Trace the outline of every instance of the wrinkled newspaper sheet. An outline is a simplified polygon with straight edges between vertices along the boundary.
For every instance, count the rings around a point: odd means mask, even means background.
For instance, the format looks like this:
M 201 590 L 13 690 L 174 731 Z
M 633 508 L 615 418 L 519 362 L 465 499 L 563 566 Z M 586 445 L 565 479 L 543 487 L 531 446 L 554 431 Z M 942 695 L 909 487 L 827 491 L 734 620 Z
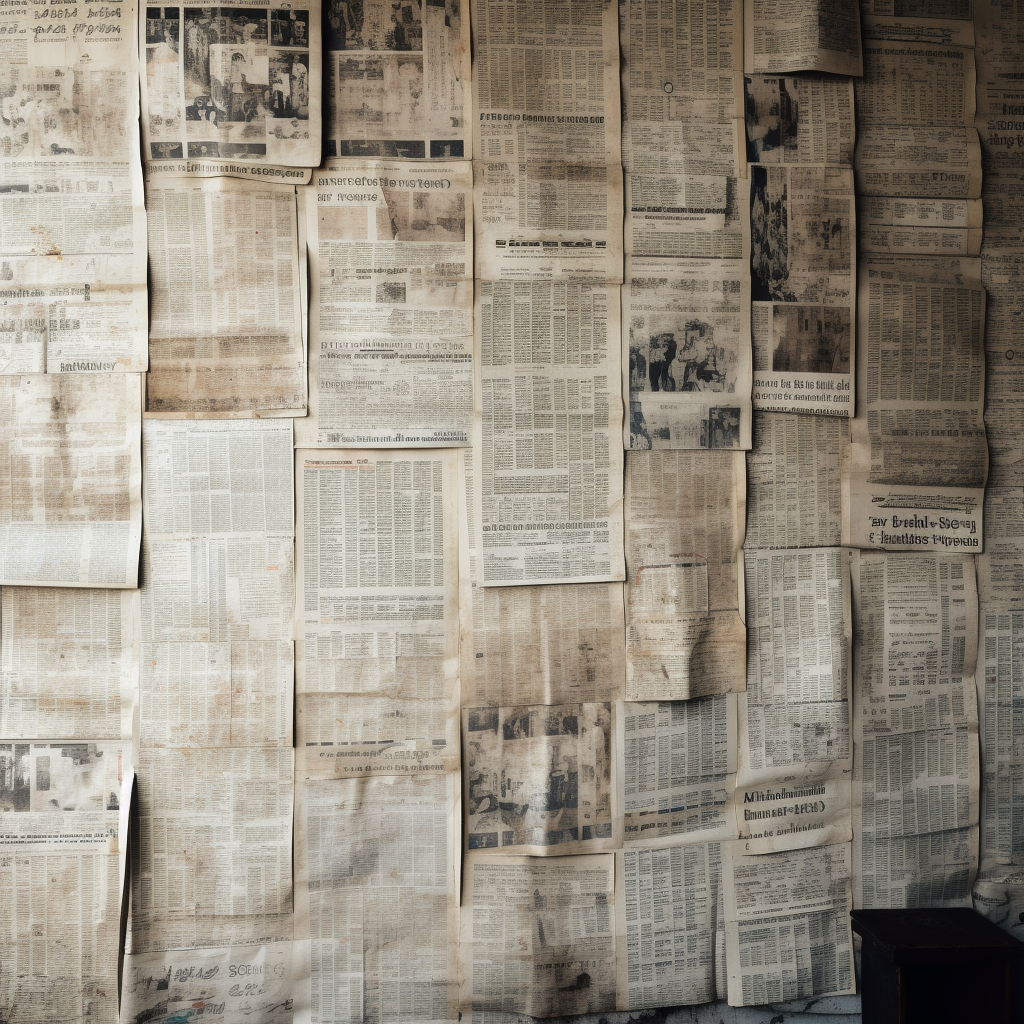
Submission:
M 743 689 L 747 637 L 743 624 L 742 567 L 745 503 L 744 455 L 740 452 L 658 451 L 628 453 L 626 470 L 627 652 L 626 698 L 633 700 L 677 700 Z
M 478 581 L 482 586 L 615 581 L 624 579 L 622 548 L 622 405 L 619 386 L 619 285 L 538 280 L 534 281 L 484 281 L 479 284 L 474 318 L 478 437 L 474 445 L 474 499 Z
M 620 6 L 621 84 L 623 100 L 622 159 L 625 170 L 625 284 L 622 295 L 623 341 L 623 391 L 629 398 L 629 419 L 623 434 L 626 449 L 671 448 L 749 448 L 750 442 L 751 351 L 747 221 L 742 206 L 742 4 L 726 0 L 710 4 L 687 3 L 652 5 L 632 0 Z
M 791 550 L 745 551 L 748 638 L 747 691 L 739 697 L 740 760 L 735 801 L 738 830 L 747 852 L 756 853 L 850 841 L 851 797 L 850 683 L 852 644 L 849 561 L 844 549 L 826 547 Z
M 456 769 L 459 755 L 458 499 L 456 491 L 456 452 L 448 450 L 385 452 L 368 450 L 332 452 L 299 449 L 295 457 L 299 520 L 297 541 L 298 565 L 295 635 L 297 646 L 297 742 L 299 772 L 306 777 L 442 773 Z
M 616 740 L 618 803 L 623 819 L 623 839 L 626 846 L 639 845 L 662 848 L 734 838 L 738 835 L 732 806 L 737 764 L 737 698 L 733 693 L 685 700 L 621 704 L 616 723 Z
M 312 264 L 309 419 L 296 421 L 298 443 L 304 447 L 375 446 L 434 447 L 469 445 L 473 403 L 473 265 L 472 168 L 468 162 L 438 161 L 427 164 L 408 161 L 332 160 L 319 170 L 305 196 L 306 226 Z
M 0 517 L 0 584 L 102 588 L 138 586 L 142 518 L 141 425 L 143 394 L 142 374 L 103 373 L 99 374 L 52 374 L 0 375 L 0 487 L 10 498 Z
M 458 1022 L 459 834 L 458 774 L 445 775 L 302 780 L 296 787 L 296 958 L 300 983 L 295 986 L 296 1020 L 325 1024 L 377 1024 L 396 1019 L 436 1022 Z
M 727 994 L 716 985 L 716 971 L 723 967 L 716 940 L 724 936 L 718 926 L 722 897 L 722 843 L 707 843 L 651 849 L 633 848 L 616 854 L 617 1008 L 630 1010 L 709 1002 Z
M 184 1018 L 198 1009 L 204 1014 L 220 1014 L 225 1021 L 256 1019 L 266 1024 L 292 1024 L 296 1004 L 291 942 L 243 946 L 226 946 L 207 949 L 177 949 L 130 955 L 126 960 L 121 1000 L 121 1021 L 139 1021 Z
M 139 22 L 139 49 L 142 56 L 142 154 L 152 173 L 220 174 L 303 183 L 309 180 L 309 168 L 321 163 L 321 6 L 319 1 L 239 0 L 230 7 L 176 5 L 148 7 Z
M 565 278 L 620 282 L 622 273 L 620 126 L 617 7 L 612 3 L 565 5 L 553 2 L 508 4 L 484 0 L 475 6 L 473 19 L 474 157 L 476 244 L 476 276 L 484 281 Z
M 848 467 L 844 467 L 843 542 L 862 548 L 909 550 L 948 549 L 982 550 L 982 496 L 989 466 L 983 412 L 985 373 L 985 290 L 977 279 L 960 272 L 948 273 L 941 261 L 897 260 L 892 264 L 864 262 L 860 270 L 858 302 L 858 414 L 852 425 L 852 447 Z
M 465 863 L 461 920 L 461 1009 L 477 1012 L 496 1011 L 518 1012 L 542 1017 L 614 1010 L 616 1005 L 615 880 L 615 854 L 595 854 L 570 857 L 536 858 L 471 853 Z
M 921 3 L 909 5 L 903 4 L 898 0 L 861 0 L 861 11 L 864 37 L 879 36 L 896 40 L 921 41 L 971 46 L 975 43 L 975 21 L 981 19 L 986 2 L 976 6 L 974 0 L 950 3 L 945 0 L 925 0 Z
M 623 98 L 622 163 L 627 172 L 647 171 L 659 174 L 742 175 L 742 62 L 742 0 L 681 0 L 675 3 L 651 4 L 641 0 L 625 0 L 620 6 L 621 89 Z
M 851 857 L 848 843 L 757 856 L 744 851 L 746 843 L 738 842 L 723 846 L 723 888 L 729 1004 L 735 1006 L 765 1004 L 854 991 L 853 946 L 849 915 L 851 907 Z
M 975 119 L 975 51 L 969 46 L 958 46 L 943 42 L 908 41 L 892 26 L 879 26 L 873 30 L 877 37 L 865 39 L 865 75 L 855 82 L 857 114 L 868 140 L 880 140 L 879 129 L 885 126 L 926 130 L 972 127 Z M 919 198 L 913 197 L 914 188 L 904 189 L 902 179 L 893 179 L 892 195 L 879 194 L 874 180 L 864 182 L 873 192 L 859 200 L 858 242 L 862 251 L 944 255 L 978 255 L 981 243 L 982 208 L 980 198 L 955 198 L 951 187 L 948 195 L 933 195 L 930 184 L 922 183 Z M 920 153 L 917 158 L 900 170 L 913 172 L 920 161 Z M 869 151 L 863 148 L 859 160 L 866 161 Z
M 1020 147 L 1024 137 L 1024 96 L 1019 77 L 1024 51 L 1024 23 L 1018 10 L 987 0 L 977 3 L 977 122 L 985 159 L 985 236 L 982 248 L 982 279 L 988 294 L 986 329 L 986 421 L 991 461 L 985 508 L 985 554 L 978 558 L 980 635 L 977 680 L 981 720 L 980 728 L 983 778 L 980 869 L 973 893 L 975 908 L 1019 937 L 1024 913 L 1024 829 L 1021 825 L 1022 787 L 1019 766 L 1023 730 L 1019 672 L 1021 627 L 1019 578 L 1024 539 L 1020 525 L 1024 516 L 1021 431 L 1024 420 L 1024 390 L 1019 359 L 1019 319 L 1024 296 L 1020 239 L 1024 226 L 1021 187 Z
M 659 259 L 633 256 L 626 261 L 626 283 L 622 289 L 623 390 L 629 397 L 628 422 L 624 424 L 624 446 L 629 449 L 674 448 L 747 448 L 750 444 L 751 351 L 750 346 L 750 281 L 746 264 L 741 260 Z
M 567 700 L 597 702 L 622 699 L 625 676 L 623 585 L 618 583 L 542 585 L 527 587 L 481 587 L 476 584 L 475 564 L 478 556 L 472 522 L 474 479 L 472 448 L 459 451 L 460 687 L 463 707 L 511 706 L 517 703 L 552 704 Z
M 0 736 L 10 739 L 57 737 L 68 739 L 130 739 L 132 727 L 132 710 L 138 683 L 139 657 L 137 626 L 139 591 L 59 588 L 5 587 L 0 592 Z
M 121 882 L 128 839 L 127 816 L 120 813 L 130 791 L 130 744 L 115 740 L 67 741 L 0 741 L 0 918 L 4 923 L 4 941 L 0 957 L 0 1014 L 11 1022 L 116 1020 L 118 1012 L 118 946 L 120 927 Z
M 138 9 L 134 2 L 88 6 L 8 5 L 0 14 L 3 44 L 0 54 L 0 76 L 3 111 L 0 120 L 0 219 L 2 223 L 0 283 L 3 317 L 0 327 L 0 374 L 138 372 L 147 369 L 146 232 L 138 131 L 137 57 L 134 38 Z
M 841 454 L 849 439 L 849 420 L 842 419 L 757 411 L 754 415 L 753 448 L 746 454 L 746 523 L 745 546 L 752 550 L 783 548 L 807 548 L 839 546 L 841 533 Z
M 977 251 L 981 221 L 977 200 L 981 194 L 981 151 L 975 123 L 975 58 L 973 32 L 965 33 L 936 20 L 944 14 L 965 14 L 972 5 L 935 5 L 942 10 L 928 11 L 925 3 L 917 13 L 936 17 L 913 25 L 896 6 L 889 17 L 875 19 L 865 30 L 864 77 L 855 84 L 859 132 L 854 164 L 864 217 L 864 250 L 954 255 Z
M 293 520 L 291 423 L 285 420 L 229 421 L 145 420 L 146 550 L 141 605 L 142 662 L 138 713 L 139 801 L 125 995 L 145 1012 L 197 1000 L 237 1005 L 237 995 L 220 978 L 221 965 L 234 966 L 237 984 L 253 983 L 262 963 L 271 974 L 264 995 L 282 985 L 283 943 L 292 938 L 293 660 L 291 637 Z M 152 989 L 154 971 L 162 971 L 174 989 Z M 269 1020 L 280 1011 L 264 1003 Z
M 798 71 L 823 71 L 840 75 L 860 76 L 863 71 L 860 13 L 860 4 L 836 5 L 825 0 L 803 0 L 793 3 L 782 0 L 743 0 L 744 18 L 744 71 L 762 73 Z
M 326 68 L 326 154 L 330 157 L 470 158 L 472 144 L 470 22 L 470 0 L 407 0 L 399 4 L 389 0 L 326 0 L 324 45 Z
M 987 553 L 978 557 L 979 645 L 977 684 L 980 713 L 981 770 L 982 774 L 980 869 L 973 893 L 975 908 L 1010 929 L 1018 923 L 1019 905 L 1024 894 L 1024 831 L 1020 826 L 1024 794 L 1019 768 L 1019 752 L 1024 732 L 1024 706 L 1019 665 L 1024 634 L 1024 611 L 1019 574 L 1024 541 L 1021 525 L 1024 508 L 1024 495 L 1019 488 L 989 488 L 986 494 Z
M 300 278 L 295 186 L 225 178 L 201 179 L 167 175 L 148 176 L 147 209 L 150 244 L 150 371 L 147 377 L 147 412 L 163 417 L 225 418 L 253 416 L 303 416 L 306 408 L 306 368 L 302 322 L 304 289 Z
M 979 786 L 978 722 L 974 677 L 977 658 L 978 608 L 973 554 L 860 552 L 855 555 L 853 577 L 857 644 L 854 804 L 854 898 L 857 906 L 871 908 L 970 905 L 971 885 L 978 861 Z

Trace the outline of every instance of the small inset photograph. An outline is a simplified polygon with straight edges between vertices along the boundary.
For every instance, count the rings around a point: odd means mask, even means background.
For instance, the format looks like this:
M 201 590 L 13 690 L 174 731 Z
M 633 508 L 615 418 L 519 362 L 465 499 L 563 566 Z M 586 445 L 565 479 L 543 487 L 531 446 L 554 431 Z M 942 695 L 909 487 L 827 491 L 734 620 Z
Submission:
M 842 307 L 791 305 L 776 305 L 773 309 L 773 341 L 772 370 L 782 372 L 827 373 L 850 373 L 851 329 L 850 309 Z
M 300 47 L 307 48 L 309 44 L 309 11 L 299 11 L 275 10 L 270 12 L 270 42 L 272 46 L 287 47 Z
M 326 15 L 327 34 L 326 45 L 327 50 L 419 51 L 423 48 L 422 0 L 328 0 Z
M 745 82 L 745 117 L 747 144 L 747 160 L 752 163 L 788 163 L 797 151 L 799 128 L 799 104 L 795 95 L 788 90 L 786 78 L 746 77 Z
M 706 444 L 702 446 L 714 449 L 738 449 L 740 442 L 740 424 L 741 412 L 739 407 L 716 407 L 709 410 Z
M 405 282 L 399 281 L 384 281 L 377 284 L 375 290 L 375 303 L 380 304 L 405 304 L 407 296 Z
M 200 142 L 188 142 L 188 156 L 190 159 L 195 158 L 219 158 L 221 155 L 219 143 L 216 141 L 204 141 Z
M 270 58 L 269 68 L 270 88 L 270 113 L 273 118 L 308 120 L 309 114 L 309 79 L 308 54 L 275 51 Z
M 381 240 L 452 242 L 463 242 L 466 236 L 465 196 L 461 193 L 428 192 L 382 189 L 386 205 L 377 209 L 377 236 Z
M 464 142 L 461 140 L 431 140 L 430 145 L 430 158 L 462 158 L 464 155 Z
M 184 154 L 181 142 L 153 142 L 151 145 L 151 155 L 153 159 L 164 159 L 183 158 Z
M 167 45 L 176 55 L 179 51 L 180 27 L 179 9 L 175 7 L 147 7 L 146 12 L 146 45 Z

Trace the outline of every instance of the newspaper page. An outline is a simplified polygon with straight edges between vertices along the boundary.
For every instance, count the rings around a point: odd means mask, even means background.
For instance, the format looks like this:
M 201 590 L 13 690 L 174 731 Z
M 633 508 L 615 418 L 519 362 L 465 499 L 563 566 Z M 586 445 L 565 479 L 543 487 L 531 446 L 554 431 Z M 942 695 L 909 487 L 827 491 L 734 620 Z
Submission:
M 324 452 L 300 449 L 295 455 L 298 519 L 297 613 L 295 617 L 298 767 L 301 777 L 431 773 L 455 770 L 459 756 L 458 506 L 455 452 L 448 450 L 387 452 L 367 450 Z
M 139 659 L 137 624 L 139 593 L 131 590 L 79 590 L 64 588 L 6 587 L 0 591 L 0 735 L 9 739 L 29 739 L 54 736 L 77 740 L 130 739 L 132 727 L 132 708 L 138 683 Z
M 983 412 L 985 368 L 984 342 L 985 290 L 977 279 L 920 271 L 914 260 L 901 267 L 861 266 L 858 298 L 858 415 L 852 426 L 852 448 L 848 471 L 844 471 L 843 543 L 862 548 L 909 550 L 951 549 L 982 550 L 982 497 L 989 464 Z
M 255 1019 L 264 1024 L 292 1024 L 295 1006 L 291 942 L 250 946 L 227 946 L 208 949 L 186 949 L 130 954 L 125 957 L 121 1007 L 121 1020 L 134 1021 L 189 1019 L 189 1013 L 220 1015 L 227 1022 Z
M 472 152 L 470 13 L 468 0 L 404 0 L 400 4 L 389 0 L 327 0 L 324 20 L 327 105 L 325 150 L 328 157 L 471 158 Z
M 1000 164 L 1008 157 L 1012 161 L 1020 144 L 1015 134 L 1023 129 L 1019 123 L 1021 111 L 1017 104 L 1022 100 L 1022 90 L 1017 71 L 1024 46 L 1020 10 L 997 0 L 979 0 L 976 12 L 978 83 L 977 96 L 978 127 L 987 146 L 1001 157 Z
M 625 284 L 622 289 L 622 366 L 623 390 L 629 397 L 629 421 L 624 426 L 623 444 L 628 449 L 675 448 L 749 448 L 751 413 L 750 281 L 747 265 L 741 260 L 674 260 L 633 257 L 626 260 Z
M 148 176 L 147 207 L 150 247 L 150 282 L 152 309 L 150 332 L 150 372 L 147 378 L 147 412 L 165 417 L 303 416 L 306 408 L 306 371 L 301 319 L 295 186 L 224 178 Z
M 589 584 L 523 587 L 477 587 L 460 561 L 461 685 L 464 706 L 512 706 L 523 700 L 530 704 L 597 702 L 622 698 L 625 672 L 623 591 L 622 584 Z
M 896 41 L 886 36 L 864 39 L 864 75 L 854 82 L 858 120 L 863 123 L 912 126 L 973 125 L 975 113 L 975 53 L 972 46 Z
M 472 318 L 473 286 L 472 167 L 468 162 L 348 161 L 329 161 L 306 192 L 306 223 L 311 265 L 310 416 L 296 424 L 298 444 L 303 447 L 373 446 L 434 447 L 469 445 L 472 419 Z
M 742 156 L 739 139 L 742 117 L 742 7 L 738 0 L 717 0 L 711 3 L 686 1 L 654 6 L 641 0 L 628 0 L 620 5 L 621 92 L 622 96 L 622 164 L 629 173 L 644 169 L 659 173 L 675 172 L 681 167 L 685 174 L 742 175 Z
M 518 1012 L 540 1017 L 612 1011 L 616 1007 L 615 854 L 595 854 L 570 857 L 537 858 L 471 853 L 465 864 L 461 922 L 461 1009 L 481 1013 L 492 1011 Z
M 932 126 L 863 124 L 859 130 L 854 164 L 857 195 L 872 196 L 961 200 L 980 198 L 982 178 L 980 144 L 977 130 L 972 126 Z
M 849 421 L 844 419 L 757 411 L 753 417 L 753 446 L 746 456 L 747 504 L 745 544 L 751 549 L 835 547 L 839 545 L 841 530 L 841 459 L 843 448 L 849 443 Z
M 625 220 L 624 243 L 626 256 L 668 259 L 717 260 L 746 260 L 750 251 L 750 224 L 746 209 L 747 182 L 743 178 L 717 175 L 684 175 L 677 172 L 644 171 L 628 173 L 625 178 Z
M 864 128 L 913 126 L 928 129 L 973 126 L 975 117 L 975 56 L 973 48 L 943 42 L 907 41 L 898 30 L 879 25 L 877 38 L 865 39 L 865 75 L 855 83 L 858 120 Z M 980 200 L 936 193 L 928 182 L 918 190 L 923 198 L 915 198 L 904 186 L 906 178 L 893 177 L 897 197 L 874 195 L 863 198 L 859 210 L 859 243 L 862 250 L 949 255 L 977 255 L 981 242 L 982 214 Z M 919 165 L 916 159 L 898 170 L 913 173 Z
M 519 2 L 511 5 L 495 0 L 483 0 L 473 8 L 474 155 L 476 244 L 476 277 L 485 280 L 565 279 L 616 282 L 622 281 L 622 193 L 617 6 L 610 2 L 572 4 Z
M 616 886 L 617 1008 L 633 1010 L 711 1002 L 716 998 L 715 970 L 716 966 L 715 944 L 722 866 L 721 843 L 705 843 L 684 846 L 676 845 L 659 849 L 628 849 L 616 854 Z
M 850 927 L 851 891 L 850 847 L 848 843 L 757 856 L 745 852 L 743 841 L 723 845 L 723 867 L 728 999 L 730 1005 L 758 1005 L 855 991 L 852 932 Z
M 978 616 L 973 555 L 924 553 L 888 554 L 861 552 L 855 556 L 853 572 L 857 639 L 854 805 L 854 888 L 857 907 L 968 906 L 978 855 L 979 785 L 978 721 L 974 693 L 974 674 L 977 657 Z
M 860 251 L 947 256 L 977 256 L 981 251 L 983 210 L 981 199 L 923 199 L 868 196 L 858 202 L 858 246 Z
M 147 551 L 142 592 L 141 667 L 135 734 L 139 750 L 139 817 L 133 851 L 132 913 L 128 952 L 139 955 L 178 949 L 205 949 L 162 995 L 128 964 L 134 995 L 145 1005 L 192 999 L 210 1006 L 236 1006 L 246 983 L 250 1001 L 261 995 L 255 972 L 259 965 L 280 961 L 281 947 L 292 935 L 292 752 L 293 654 L 291 639 L 293 518 L 291 422 L 284 420 L 219 421 L 147 419 L 143 424 Z M 217 978 L 234 945 L 254 947 L 232 964 L 239 989 Z
M 747 851 L 756 853 L 813 845 L 850 841 L 850 772 L 852 765 L 849 692 L 852 644 L 849 553 L 837 547 L 780 551 L 745 551 L 748 636 L 747 691 L 741 696 L 739 709 L 740 757 L 735 806 L 740 838 L 752 840 Z
M 813 0 L 799 4 L 778 0 L 743 0 L 744 16 L 744 70 L 749 73 L 769 73 L 803 71 L 817 71 L 856 76 L 863 74 L 863 63 L 859 3 L 837 5 L 824 0 Z
M 477 377 L 474 495 L 478 580 L 481 586 L 622 581 L 625 573 L 622 549 L 622 402 L 619 384 L 620 344 L 619 287 L 614 285 L 536 280 L 527 282 L 480 282 L 476 299 L 475 332 L 475 370 Z
M 625 703 L 617 716 L 615 749 L 619 751 L 618 804 L 623 816 L 624 843 L 674 848 L 683 843 L 736 838 L 732 801 L 737 761 L 736 695 L 724 694 L 684 701 Z
M 146 229 L 138 131 L 137 55 L 134 40 L 138 9 L 134 2 L 105 5 L 51 6 L 10 3 L 0 14 L 4 44 L 0 57 L 0 157 L 0 220 L 4 227 L 0 243 L 0 373 L 142 372 L 147 369 Z
M 626 468 L 627 643 L 626 697 L 630 700 L 677 700 L 743 689 L 747 640 L 743 623 L 742 562 L 745 510 L 744 456 L 741 452 L 691 452 L 662 450 L 629 453 Z
M 849 167 L 759 164 L 750 166 L 752 340 L 754 373 L 753 396 L 754 408 L 844 416 L 853 416 L 852 386 L 856 280 L 855 202 L 853 176 Z
M 986 554 L 978 556 L 979 640 L 977 684 L 981 720 L 980 727 L 982 782 L 980 876 L 994 882 L 1015 879 L 1023 880 L 1021 868 L 1024 863 L 1024 830 L 1021 826 L 1024 789 L 1018 768 L 1020 747 L 1024 739 L 1024 680 L 1014 667 L 1019 664 L 1024 642 L 1024 595 L 1020 583 L 1020 567 L 1024 553 L 1024 495 L 1020 488 L 989 487 L 986 492 Z
M 294 526 L 292 496 L 292 424 L 285 420 L 227 421 L 149 420 L 144 422 L 146 489 L 146 554 L 142 590 L 142 640 L 148 644 L 201 644 L 240 641 L 289 642 L 292 636 Z M 181 662 L 180 671 L 191 671 Z
M 1024 91 L 1020 78 L 1021 59 L 1024 54 L 1024 27 L 1019 10 L 993 0 L 984 0 L 977 9 L 978 53 L 977 119 L 985 163 L 984 185 L 985 225 L 981 275 L 988 297 L 986 328 L 986 420 L 992 464 L 990 482 L 1008 486 L 1024 484 L 1024 447 L 1024 392 L 1018 338 L 1024 289 L 1021 285 L 1024 274 L 1021 239 L 1024 222 L 1020 154 L 1024 140 Z
M 744 104 L 746 153 L 748 162 L 764 165 L 852 165 L 856 128 L 854 113 L 854 87 L 852 79 L 826 76 L 805 76 L 745 75 L 744 80 Z M 858 102 L 857 115 L 862 115 Z
M 128 952 L 139 953 L 178 948 L 207 947 L 281 942 L 292 938 L 292 829 L 293 753 L 291 748 L 142 748 L 138 762 L 139 813 L 137 842 L 133 842 L 132 913 Z
M 1019 935 L 1024 907 L 1024 833 L 1020 825 L 1024 791 L 1019 770 L 1023 726 L 1020 672 L 1013 669 L 1019 664 L 1024 623 L 1019 570 L 1024 549 L 1021 525 L 1024 508 L 1024 495 L 1020 488 L 990 487 L 986 491 L 986 553 L 978 558 L 979 610 L 979 660 L 977 678 L 980 710 L 981 768 L 982 772 L 980 870 L 972 892 L 974 907 L 1013 934 Z
M 1004 213 L 1012 222 L 993 223 L 993 216 L 987 217 L 981 261 L 981 276 L 986 292 L 986 315 L 985 334 L 986 370 L 985 420 L 990 459 L 989 485 L 1018 486 L 1024 484 L 1024 374 L 1021 360 L 1024 350 L 1020 343 L 1017 326 L 1024 311 L 1024 251 L 1021 246 L 1024 211 L 1014 212 L 1011 207 Z M 995 182 L 1002 197 L 1020 194 L 1020 179 L 1016 173 L 998 179 L 990 172 L 985 179 L 986 207 L 998 210 L 999 198 L 992 191 Z
M 611 703 L 587 703 L 532 706 L 469 708 L 463 711 L 466 820 L 465 844 L 468 850 L 508 849 L 516 853 L 539 855 L 593 852 L 620 847 L 621 837 L 613 807 L 613 794 L 615 790 L 613 746 L 614 726 Z
M 0 584 L 102 588 L 137 588 L 142 521 L 140 431 L 143 396 L 142 374 L 103 373 L 84 376 L 61 374 L 0 375 L 0 491 L 8 496 L 0 515 Z
M 318 0 L 240 0 L 229 8 L 186 6 L 146 7 L 146 18 L 139 18 L 139 49 L 145 65 L 141 75 L 143 156 L 152 174 L 166 173 L 223 174 L 304 184 L 309 180 L 309 169 L 321 163 L 321 6 Z
M 458 869 L 460 812 L 457 775 L 328 779 L 300 782 L 296 791 L 296 947 L 306 984 L 293 986 L 296 1002 L 307 1008 L 294 1019 L 315 1024 L 381 1024 L 390 1020 L 458 1021 Z
M 974 0 L 926 0 L 920 3 L 907 4 L 899 0 L 860 0 L 862 26 L 865 36 L 882 37 L 893 40 L 919 41 L 973 47 L 975 39 L 975 23 L 986 4 L 982 3 L 976 13 Z
M 544 585 L 529 587 L 479 587 L 476 583 L 477 540 L 473 528 L 474 463 L 472 449 L 461 449 L 458 455 L 460 555 L 459 563 L 460 687 L 464 707 L 615 701 L 624 696 L 625 656 L 623 587 L 621 583 Z
M 73 1023 L 118 1018 L 117 950 L 120 924 L 120 867 L 128 841 L 119 810 L 125 792 L 121 781 L 131 773 L 128 745 L 110 741 L 13 743 L 0 739 L 0 918 L 3 940 L 0 944 L 0 1016 L 13 1022 L 62 1020 Z

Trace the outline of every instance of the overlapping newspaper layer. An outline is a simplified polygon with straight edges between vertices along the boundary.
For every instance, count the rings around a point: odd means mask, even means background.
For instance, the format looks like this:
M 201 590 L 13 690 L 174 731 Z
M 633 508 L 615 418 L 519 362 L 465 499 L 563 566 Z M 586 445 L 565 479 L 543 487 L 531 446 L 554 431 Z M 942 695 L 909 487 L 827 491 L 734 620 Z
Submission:
M 435 0 L 395 3 L 390 0 L 328 0 L 325 11 L 324 58 L 326 62 L 326 155 L 330 157 L 470 158 L 472 142 L 470 36 L 469 0 Z
M 138 131 L 138 61 L 134 38 L 139 12 L 135 2 L 67 5 L 10 4 L 0 12 L 0 93 L 4 107 L 0 121 L 0 220 L 4 226 L 0 241 L 0 374 L 138 372 L 147 370 L 146 229 Z
M 303 447 L 367 446 L 412 447 L 469 445 L 473 403 L 473 233 L 471 164 L 453 161 L 422 163 L 375 160 L 330 160 L 304 195 L 312 274 L 309 418 L 296 421 L 297 439 Z

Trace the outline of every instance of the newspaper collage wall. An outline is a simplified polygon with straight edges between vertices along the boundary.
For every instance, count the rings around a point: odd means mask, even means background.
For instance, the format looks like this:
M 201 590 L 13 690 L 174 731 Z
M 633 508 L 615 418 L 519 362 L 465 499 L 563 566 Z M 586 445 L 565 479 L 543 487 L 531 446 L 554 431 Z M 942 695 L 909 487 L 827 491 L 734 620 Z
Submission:
M 799 0 L 234 0 L 232 6 L 136 6 L 133 0 L 0 0 L 0 1020 L 309 1024 L 400 1021 L 520 1024 L 524 1019 L 710 1003 L 757 1007 L 833 995 L 858 1012 L 850 907 L 972 906 L 1014 933 L 1024 932 L 1024 357 L 1017 329 L 1024 314 L 1024 14 L 1000 0 Z

